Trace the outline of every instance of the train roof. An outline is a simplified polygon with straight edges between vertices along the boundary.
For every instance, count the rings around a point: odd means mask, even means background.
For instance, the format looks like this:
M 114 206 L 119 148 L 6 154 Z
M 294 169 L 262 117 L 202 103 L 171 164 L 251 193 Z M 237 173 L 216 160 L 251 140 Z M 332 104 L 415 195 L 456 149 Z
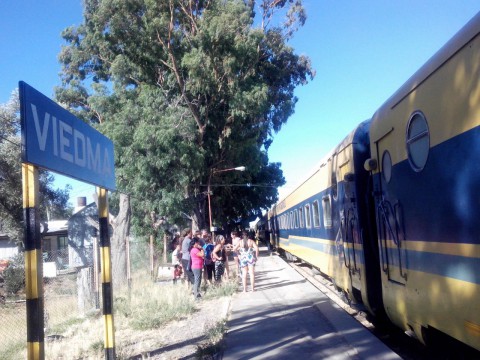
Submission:
M 315 165 L 307 174 L 307 176 L 300 181 L 296 187 L 281 199 L 273 206 L 275 206 L 287 198 L 296 191 L 307 181 L 321 168 L 326 165 L 333 155 L 339 152 L 346 147 L 353 143 L 357 137 L 364 133 L 368 132 L 369 125 L 372 119 L 367 119 L 362 122 L 358 125 L 338 144 L 323 157 L 320 162 Z
M 383 104 L 374 114 L 372 120 L 381 119 L 384 113 L 392 109 L 425 81 L 439 68 L 458 52 L 462 48 L 477 36 L 479 35 L 480 29 L 480 11 L 462 28 L 438 51 L 418 70 L 388 99 Z

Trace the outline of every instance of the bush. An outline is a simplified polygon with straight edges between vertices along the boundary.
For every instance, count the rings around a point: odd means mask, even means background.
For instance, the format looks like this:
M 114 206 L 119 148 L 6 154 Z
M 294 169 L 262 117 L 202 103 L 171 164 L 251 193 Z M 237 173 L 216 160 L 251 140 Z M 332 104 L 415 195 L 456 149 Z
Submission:
M 25 278 L 24 255 L 22 254 L 16 254 L 11 260 L 8 266 L 3 273 L 5 284 L 7 294 L 12 294 L 14 295 L 25 288 Z

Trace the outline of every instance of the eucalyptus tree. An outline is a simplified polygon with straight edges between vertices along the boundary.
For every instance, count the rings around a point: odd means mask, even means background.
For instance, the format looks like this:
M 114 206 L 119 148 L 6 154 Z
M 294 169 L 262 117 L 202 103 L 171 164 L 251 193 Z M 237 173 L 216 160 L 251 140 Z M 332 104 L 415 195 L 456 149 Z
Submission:
M 19 115 L 20 107 L 18 91 L 14 91 L 7 103 L 0 105 L 0 233 L 7 235 L 16 243 L 21 243 L 23 238 L 22 176 L 20 122 Z M 49 219 L 66 219 L 71 215 L 72 209 L 68 204 L 70 188 L 60 189 L 54 187 L 54 177 L 45 170 L 39 170 L 40 199 L 39 204 L 40 218 L 45 221 Z
M 277 201 L 277 187 L 285 184 L 280 164 L 268 162 L 268 148 L 274 135 L 293 113 L 296 101 L 294 89 L 314 76 L 309 59 L 295 54 L 287 42 L 306 18 L 301 0 L 167 0 L 84 0 L 84 23 L 66 29 L 62 34 L 67 43 L 59 57 L 63 65 L 61 87 L 57 89 L 57 99 L 86 121 L 97 124 L 115 143 L 118 186 L 120 192 L 131 194 L 134 224 L 139 232 L 150 225 L 150 211 L 166 215 L 174 222 L 183 213 L 191 214 L 199 227 L 205 227 L 207 216 L 205 197 L 208 183 L 213 184 L 212 209 L 222 222 L 255 215 Z M 221 173 L 216 170 L 245 165 L 248 171 Z M 285 16 L 281 23 L 279 15 Z

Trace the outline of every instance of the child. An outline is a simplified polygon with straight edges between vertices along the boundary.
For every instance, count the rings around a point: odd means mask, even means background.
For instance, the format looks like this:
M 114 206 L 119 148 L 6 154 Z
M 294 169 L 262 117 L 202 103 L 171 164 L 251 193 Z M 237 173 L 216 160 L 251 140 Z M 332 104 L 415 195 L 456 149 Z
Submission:
M 173 283 L 176 284 L 177 280 L 182 278 L 181 277 L 183 272 L 182 271 L 182 267 L 180 265 L 176 264 L 174 265 L 173 274 Z

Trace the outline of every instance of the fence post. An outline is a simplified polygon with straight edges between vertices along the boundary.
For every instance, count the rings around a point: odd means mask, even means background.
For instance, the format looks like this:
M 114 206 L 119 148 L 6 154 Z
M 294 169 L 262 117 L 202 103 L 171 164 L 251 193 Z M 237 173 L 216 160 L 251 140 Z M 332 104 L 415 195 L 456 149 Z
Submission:
M 94 243 L 93 244 L 93 273 L 94 271 L 93 277 L 94 281 L 95 303 L 95 309 L 99 309 L 100 305 L 100 301 L 99 296 L 100 292 L 99 289 L 100 285 L 99 276 L 100 271 L 99 270 L 99 254 L 98 237 L 98 233 L 96 233 L 93 239 Z
M 39 185 L 38 168 L 32 165 L 26 164 L 22 164 L 23 198 L 23 210 L 25 233 L 25 269 L 26 303 L 27 325 L 27 359 L 44 359 L 44 309 L 43 286 L 43 263 L 42 248 L 38 207 L 39 193 Z
M 152 280 L 155 280 L 155 276 L 154 261 L 154 236 L 152 235 L 150 235 L 150 271 Z
M 127 262 L 126 260 L 127 266 L 127 283 L 129 295 L 130 297 L 131 285 L 132 280 L 131 277 L 131 268 L 130 249 L 130 238 L 131 237 L 127 236 L 126 241 L 126 256 Z

